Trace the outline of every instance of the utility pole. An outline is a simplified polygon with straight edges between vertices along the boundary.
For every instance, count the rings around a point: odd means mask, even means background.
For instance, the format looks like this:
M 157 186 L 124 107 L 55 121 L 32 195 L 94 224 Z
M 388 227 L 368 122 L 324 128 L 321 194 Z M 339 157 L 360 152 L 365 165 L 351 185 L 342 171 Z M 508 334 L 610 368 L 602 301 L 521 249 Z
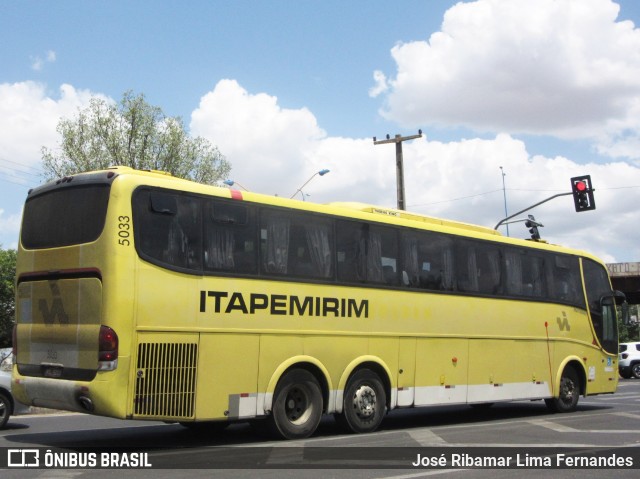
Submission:
M 509 216 L 508 215 L 507 204 L 505 181 L 506 172 L 505 174 L 502 166 L 500 166 L 501 173 L 502 177 L 503 191 L 504 203 L 505 217 Z M 510 236 L 509 231 L 509 223 L 507 223 L 506 226 L 506 230 L 507 236 Z
M 394 143 L 396 144 L 396 163 L 397 185 L 397 209 L 402 210 L 406 210 L 405 199 L 404 177 L 403 170 L 403 159 L 402 142 L 415 139 L 422 137 L 422 130 L 419 130 L 417 135 L 413 135 L 404 137 L 397 133 L 393 139 L 387 134 L 385 140 L 379 140 L 375 137 L 373 137 L 374 146 L 375 145 Z

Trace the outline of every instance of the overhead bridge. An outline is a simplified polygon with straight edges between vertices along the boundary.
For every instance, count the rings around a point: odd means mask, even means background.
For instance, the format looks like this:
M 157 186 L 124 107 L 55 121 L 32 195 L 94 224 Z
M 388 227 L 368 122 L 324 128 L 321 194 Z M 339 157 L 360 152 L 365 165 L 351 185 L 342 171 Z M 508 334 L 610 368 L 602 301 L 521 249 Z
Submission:
M 613 289 L 623 292 L 626 296 L 629 304 L 640 304 L 640 262 L 629 262 L 625 263 L 615 263 L 607 264 L 613 287 Z

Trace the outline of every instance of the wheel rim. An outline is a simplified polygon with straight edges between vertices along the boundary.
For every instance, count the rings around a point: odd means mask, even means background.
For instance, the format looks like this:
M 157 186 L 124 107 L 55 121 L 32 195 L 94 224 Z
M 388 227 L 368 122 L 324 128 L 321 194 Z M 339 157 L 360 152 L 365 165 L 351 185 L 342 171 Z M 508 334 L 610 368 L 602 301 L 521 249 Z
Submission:
M 559 398 L 563 403 L 567 405 L 571 405 L 575 398 L 577 393 L 576 386 L 572 380 L 568 378 L 564 377 L 561 381 Z
M 632 367 L 632 371 L 633 373 L 636 377 L 640 377 L 640 364 L 636 364 Z
M 310 393 L 305 388 L 299 387 L 292 387 L 287 393 L 285 400 L 285 412 L 286 416 L 291 423 L 297 425 L 304 424 L 309 418 L 313 411 L 313 406 L 310 397 Z
M 376 411 L 376 407 L 377 399 L 375 390 L 367 385 L 361 385 L 355 392 L 353 398 L 353 407 L 357 415 L 362 418 L 368 418 L 374 415 Z

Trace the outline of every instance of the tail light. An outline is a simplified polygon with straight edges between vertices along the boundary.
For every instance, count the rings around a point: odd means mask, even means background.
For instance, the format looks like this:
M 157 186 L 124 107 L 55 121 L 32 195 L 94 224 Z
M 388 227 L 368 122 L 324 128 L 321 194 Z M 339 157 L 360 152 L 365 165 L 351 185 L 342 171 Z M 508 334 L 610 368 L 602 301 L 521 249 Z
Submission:
M 112 328 L 103 325 L 100 327 L 99 340 L 98 363 L 98 370 L 106 371 L 115 370 L 117 366 L 118 352 L 118 337 L 116 333 Z

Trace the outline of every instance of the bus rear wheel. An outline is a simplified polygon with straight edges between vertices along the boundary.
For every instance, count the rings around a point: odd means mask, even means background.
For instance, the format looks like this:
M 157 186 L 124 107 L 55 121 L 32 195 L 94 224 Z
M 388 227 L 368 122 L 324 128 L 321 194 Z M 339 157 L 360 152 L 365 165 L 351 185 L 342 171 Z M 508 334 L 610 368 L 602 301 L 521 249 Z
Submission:
M 314 433 L 318 426 L 322 416 L 323 408 L 323 400 L 320 386 L 316 378 L 310 372 L 300 369 L 294 369 L 283 376 L 277 385 L 273 401 L 272 413 L 268 421 L 271 432 L 280 437 L 287 439 L 300 439 L 308 437 Z
M 386 410 L 386 393 L 383 385 L 378 375 L 368 369 L 363 369 L 356 372 L 349 380 L 345 389 L 343 400 L 343 412 L 336 418 L 339 423 L 356 433 L 366 433 L 375 431 L 380 425 L 384 417 Z
M 581 388 L 580 380 L 577 373 L 573 367 L 566 367 L 562 374 L 558 396 L 553 398 L 545 399 L 545 402 L 547 406 L 551 411 L 561 413 L 572 412 L 576 410 L 580 394 Z

